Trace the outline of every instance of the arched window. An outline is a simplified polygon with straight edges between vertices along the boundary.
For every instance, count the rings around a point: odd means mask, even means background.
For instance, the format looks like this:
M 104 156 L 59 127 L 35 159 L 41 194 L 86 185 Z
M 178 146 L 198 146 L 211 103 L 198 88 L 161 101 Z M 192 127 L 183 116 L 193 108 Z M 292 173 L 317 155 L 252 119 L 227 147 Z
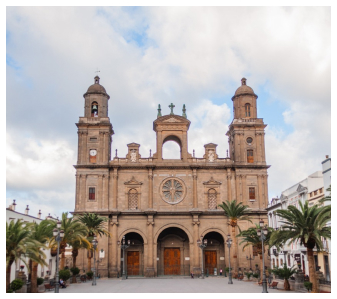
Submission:
M 128 209 L 130 210 L 134 210 L 138 209 L 138 193 L 136 189 L 130 189 L 128 193 Z
M 290 255 L 287 255 L 288 265 L 289 267 L 291 263 L 290 260 Z
M 246 117 L 250 117 L 251 115 L 251 110 L 250 112 L 251 105 L 248 103 L 246 103 L 245 106 L 245 115 Z
M 215 189 L 209 189 L 208 194 L 208 209 L 213 210 L 217 209 L 217 193 Z
M 93 102 L 91 106 L 91 117 L 98 117 L 98 104 L 97 102 Z
M 275 267 L 275 261 L 274 257 L 272 261 L 273 267 L 274 269 Z
M 247 162 L 249 163 L 253 163 L 254 161 L 253 150 L 247 150 Z
M 280 265 L 283 266 L 283 259 L 280 260 Z

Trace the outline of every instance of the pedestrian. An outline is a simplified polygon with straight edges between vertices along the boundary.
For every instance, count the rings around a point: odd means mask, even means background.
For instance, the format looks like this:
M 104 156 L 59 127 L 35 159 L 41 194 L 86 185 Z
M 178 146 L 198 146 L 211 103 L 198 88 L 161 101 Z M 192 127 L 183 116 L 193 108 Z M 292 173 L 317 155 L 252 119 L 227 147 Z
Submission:
M 220 268 L 220 276 L 222 276 L 222 268 Z
M 192 279 L 194 279 L 194 275 L 192 271 L 191 274 L 190 274 Z

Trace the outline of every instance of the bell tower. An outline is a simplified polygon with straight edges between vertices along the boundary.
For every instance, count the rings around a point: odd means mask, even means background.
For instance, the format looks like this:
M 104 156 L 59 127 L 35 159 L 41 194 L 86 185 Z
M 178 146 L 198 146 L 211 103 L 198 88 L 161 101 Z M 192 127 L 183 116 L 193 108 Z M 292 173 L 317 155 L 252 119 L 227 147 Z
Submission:
M 246 85 L 246 78 L 241 78 L 241 86 L 236 90 L 235 94 L 232 98 L 233 104 L 233 110 L 234 118 L 226 135 L 228 136 L 230 156 L 231 160 L 238 164 L 257 165 L 266 165 L 265 151 L 264 132 L 265 125 L 262 118 L 257 118 L 257 99 L 258 97 L 254 92 L 252 88 Z
M 97 75 L 94 79 L 94 84 L 90 86 L 85 94 L 83 95 L 84 99 L 84 117 L 80 117 L 79 122 L 75 124 L 78 128 L 78 157 L 77 164 L 82 165 L 108 164 L 111 158 L 111 148 L 112 136 L 114 132 L 108 116 L 108 101 L 110 97 L 106 92 L 105 88 L 99 83 L 100 79 Z

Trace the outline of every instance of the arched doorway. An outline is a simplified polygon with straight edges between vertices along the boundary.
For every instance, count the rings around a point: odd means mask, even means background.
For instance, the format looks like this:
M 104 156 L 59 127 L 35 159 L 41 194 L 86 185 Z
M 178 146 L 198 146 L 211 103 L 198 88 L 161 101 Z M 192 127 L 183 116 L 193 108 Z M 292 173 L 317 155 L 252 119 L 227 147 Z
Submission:
M 220 268 L 224 274 L 226 265 L 225 257 L 225 253 L 224 240 L 221 234 L 217 232 L 211 231 L 205 235 L 203 239 L 207 239 L 207 245 L 204 249 L 203 263 L 205 275 L 220 275 Z
M 125 258 L 125 270 L 127 276 L 144 276 L 144 240 L 140 234 L 134 232 L 130 232 L 125 235 L 125 244 L 127 244 L 130 239 L 130 246 L 125 249 L 125 257 L 123 255 L 123 250 L 121 250 L 121 263 L 120 265 L 121 273 L 122 275 L 124 258 Z
M 159 235 L 157 241 L 157 275 L 190 275 L 190 247 L 188 235 L 181 229 L 176 227 L 171 227 L 163 230 Z

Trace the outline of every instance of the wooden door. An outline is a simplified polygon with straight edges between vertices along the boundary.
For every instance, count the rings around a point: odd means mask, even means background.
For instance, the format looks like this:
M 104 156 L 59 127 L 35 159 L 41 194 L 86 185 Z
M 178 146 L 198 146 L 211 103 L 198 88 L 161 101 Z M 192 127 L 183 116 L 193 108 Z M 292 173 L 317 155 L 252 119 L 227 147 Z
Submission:
M 204 266 L 205 264 L 205 274 L 207 273 L 207 269 L 210 276 L 214 274 L 214 268 L 218 267 L 217 266 L 217 255 L 216 251 L 204 251 L 204 255 L 205 261 Z
M 164 275 L 180 275 L 180 249 L 178 248 L 165 248 L 164 251 Z
M 128 251 L 127 254 L 127 275 L 139 275 L 139 251 Z

